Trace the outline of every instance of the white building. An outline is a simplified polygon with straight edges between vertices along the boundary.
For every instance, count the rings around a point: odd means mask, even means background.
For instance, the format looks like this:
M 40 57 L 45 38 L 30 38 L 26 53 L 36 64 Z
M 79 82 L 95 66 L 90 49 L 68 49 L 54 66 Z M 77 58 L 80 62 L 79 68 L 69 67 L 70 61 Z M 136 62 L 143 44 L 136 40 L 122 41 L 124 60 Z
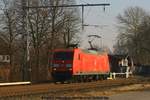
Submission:
M 10 56 L 8 55 L 0 55 L 0 63 L 9 63 L 10 61 Z

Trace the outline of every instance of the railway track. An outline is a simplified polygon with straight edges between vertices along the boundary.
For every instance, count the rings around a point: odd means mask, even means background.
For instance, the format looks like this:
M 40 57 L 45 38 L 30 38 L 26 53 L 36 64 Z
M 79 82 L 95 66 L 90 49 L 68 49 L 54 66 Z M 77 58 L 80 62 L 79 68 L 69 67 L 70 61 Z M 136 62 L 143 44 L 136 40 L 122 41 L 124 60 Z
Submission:
M 96 90 L 98 89 L 102 90 L 105 89 L 109 89 L 110 87 L 114 87 L 128 85 L 133 84 L 144 83 L 148 82 L 147 79 L 135 78 L 131 78 L 127 79 L 123 79 L 111 80 L 107 80 L 92 82 L 84 83 L 80 83 L 64 84 L 53 84 L 55 83 L 43 84 L 27 85 L 16 86 L 12 86 L 0 87 L 0 98 L 14 97 L 29 96 L 35 95 L 48 94 L 53 96 L 57 96 L 58 94 L 74 92 L 79 92 L 88 91 L 92 89 Z

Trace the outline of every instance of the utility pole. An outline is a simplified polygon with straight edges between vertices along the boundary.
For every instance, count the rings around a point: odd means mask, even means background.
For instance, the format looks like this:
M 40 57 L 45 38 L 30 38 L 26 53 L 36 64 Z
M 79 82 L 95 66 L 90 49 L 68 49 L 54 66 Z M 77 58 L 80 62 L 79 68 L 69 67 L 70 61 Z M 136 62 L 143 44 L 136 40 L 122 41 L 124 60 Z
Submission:
M 30 80 L 30 75 L 29 60 L 29 40 L 28 36 L 29 38 L 28 25 L 28 15 L 29 9 L 26 9 L 26 5 L 27 7 L 29 3 L 29 0 L 23 0 L 21 1 L 22 5 L 22 28 L 23 32 L 22 30 L 23 34 L 22 32 L 23 47 L 23 53 L 22 57 L 23 55 L 22 70 L 22 79 L 23 81 L 27 81 Z
M 29 9 L 27 9 L 26 14 L 26 35 L 27 33 L 26 40 L 26 56 L 27 62 L 26 60 L 27 65 L 26 63 L 27 68 L 26 71 L 27 71 L 27 75 L 25 76 L 27 76 L 27 80 L 30 80 L 31 82 L 31 70 L 30 61 L 30 57 L 29 44 L 29 25 L 28 21 L 29 17 Z M 27 6 L 29 6 L 29 0 L 27 0 Z
M 83 27 L 84 23 L 84 6 L 82 6 L 82 30 L 84 30 L 84 25 Z
M 25 26 L 26 20 L 25 22 L 26 14 L 26 9 L 24 8 L 26 5 L 26 0 L 21 0 L 22 12 L 21 11 L 22 16 L 21 14 L 22 18 L 22 28 L 21 26 L 22 30 L 22 35 L 23 45 L 22 44 L 23 48 L 22 63 L 22 80 L 25 81 L 25 78 L 26 74 L 25 76 L 26 62 L 26 51 L 25 44 L 26 46 L 25 39 L 26 35 L 24 34 L 26 34 L 25 30 Z

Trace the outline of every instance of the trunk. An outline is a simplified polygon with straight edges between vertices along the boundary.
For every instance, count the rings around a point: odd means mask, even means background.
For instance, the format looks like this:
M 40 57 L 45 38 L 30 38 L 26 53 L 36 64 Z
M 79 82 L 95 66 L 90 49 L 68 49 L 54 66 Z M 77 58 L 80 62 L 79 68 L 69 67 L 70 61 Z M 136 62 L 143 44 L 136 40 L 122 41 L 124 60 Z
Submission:
M 47 54 L 48 58 L 47 56 L 48 60 L 48 66 L 51 65 L 50 61 L 52 60 L 52 56 L 51 58 L 53 47 L 54 38 L 55 30 L 55 17 L 56 19 L 55 10 L 57 8 L 53 8 L 53 12 L 52 15 L 53 13 L 52 18 L 52 27 L 51 36 L 51 40 L 49 44 L 48 42 L 48 53 Z
M 35 53 L 36 55 L 36 65 L 35 63 L 36 67 L 36 71 L 35 69 L 36 73 L 36 79 L 38 82 L 40 78 L 39 73 L 40 75 L 40 59 L 39 61 L 40 54 L 39 47 L 36 47 Z
M 63 40 L 64 38 L 64 47 L 68 47 L 67 46 L 66 34 L 64 32 Z
M 68 37 L 67 45 L 71 44 L 70 43 L 70 30 L 68 26 L 67 39 Z

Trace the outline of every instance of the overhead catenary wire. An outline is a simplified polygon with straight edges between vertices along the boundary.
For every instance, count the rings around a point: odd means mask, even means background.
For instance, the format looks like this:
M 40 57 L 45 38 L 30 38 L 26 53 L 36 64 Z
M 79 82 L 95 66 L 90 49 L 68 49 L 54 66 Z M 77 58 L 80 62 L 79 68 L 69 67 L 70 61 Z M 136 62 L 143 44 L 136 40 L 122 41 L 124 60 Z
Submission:
M 62 7 L 60 8 L 65 7 L 82 7 L 82 30 L 84 30 L 84 24 L 83 26 L 84 22 L 84 7 L 93 6 L 105 6 L 103 7 L 107 6 L 111 6 L 110 5 L 109 3 L 103 3 L 99 4 L 76 4 L 68 5 L 64 4 L 62 5 L 58 5 L 44 6 L 25 6 L 24 8 L 29 9 L 33 9 L 37 8 L 35 9 L 40 8 L 55 8 L 58 7 L 56 8 Z
M 83 23 L 84 25 L 84 7 L 97 6 L 101 6 L 105 7 L 106 6 L 110 6 L 110 4 L 108 3 L 102 3 L 100 4 L 73 4 L 69 5 L 65 4 L 61 5 L 57 5 L 43 6 L 32 6 L 26 5 L 28 6 L 24 5 L 23 4 L 23 8 L 28 10 L 29 9 L 33 9 L 44 8 L 42 9 L 47 8 L 57 8 L 70 7 L 82 7 L 82 31 L 84 27 Z
M 73 5 L 75 4 L 69 5 L 64 4 L 62 5 L 57 5 L 43 6 L 24 6 L 26 9 L 31 8 L 29 9 L 40 8 L 47 8 L 60 7 L 80 7 L 85 6 L 83 7 L 88 6 L 110 6 L 110 4 L 108 3 L 102 3 L 100 4 L 77 4 Z

